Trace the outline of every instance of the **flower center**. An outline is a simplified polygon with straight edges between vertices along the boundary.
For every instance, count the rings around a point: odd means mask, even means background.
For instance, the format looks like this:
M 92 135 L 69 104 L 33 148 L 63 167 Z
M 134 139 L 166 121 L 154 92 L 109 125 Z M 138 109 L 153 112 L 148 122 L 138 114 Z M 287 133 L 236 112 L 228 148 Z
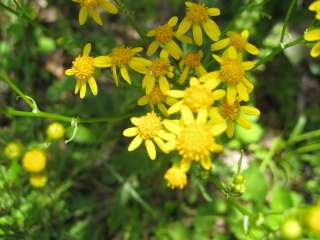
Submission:
M 87 80 L 93 75 L 94 71 L 94 62 L 93 57 L 87 56 L 79 56 L 73 61 L 73 65 L 72 67 L 75 71 L 76 72 L 75 74 L 78 79 L 83 80 Z
M 222 116 L 227 119 L 233 121 L 237 119 L 238 119 L 240 112 L 240 105 L 238 101 L 236 101 L 231 105 L 228 104 L 227 101 L 222 101 L 222 102 L 219 108 L 219 111 Z
M 166 97 L 162 92 L 159 86 L 154 86 L 153 89 L 148 96 L 150 100 L 153 104 L 156 104 L 164 101 Z
M 224 80 L 228 82 L 230 84 L 235 84 L 241 81 L 244 77 L 245 71 L 242 69 L 241 62 L 237 60 L 233 60 L 229 59 L 230 60 L 225 60 L 223 64 L 221 66 L 220 73 L 220 77 Z
M 114 48 L 112 51 L 112 55 L 111 53 L 112 59 L 112 64 L 114 65 L 118 65 L 123 66 L 127 65 L 135 54 L 132 50 L 133 49 L 129 48 L 120 47 L 118 48 Z
M 210 153 L 212 150 L 212 146 L 214 139 L 210 132 L 208 125 L 194 123 L 184 127 L 178 135 L 176 141 L 176 148 L 179 153 L 184 159 L 188 159 L 198 161 L 205 158 L 209 157 Z
M 205 6 L 201 4 L 195 4 L 195 5 L 187 9 L 187 13 L 186 16 L 188 20 L 195 24 L 199 24 L 205 22 L 208 18 L 208 8 Z
M 140 117 L 140 122 L 138 126 L 137 125 L 140 134 L 145 140 L 148 139 L 155 137 L 158 132 L 158 131 L 162 129 L 162 124 L 160 119 L 155 113 L 151 112 L 152 113 L 148 113 L 144 116 Z
M 177 167 L 171 167 L 170 170 L 169 168 L 165 174 L 164 178 L 167 182 L 167 186 L 170 188 L 175 189 L 173 188 L 178 188 L 182 189 L 187 183 L 187 177 L 185 172 L 181 169 Z
M 166 43 L 172 40 L 174 33 L 172 29 L 168 24 L 164 24 L 164 25 L 158 27 L 155 31 L 155 38 L 158 42 L 162 43 Z
M 231 33 L 229 37 L 230 37 L 230 44 L 235 47 L 238 51 L 244 49 L 247 43 L 247 40 L 240 35 L 241 34 L 235 33 Z
M 98 7 L 99 3 L 97 0 L 84 0 L 82 1 L 82 5 L 83 5 L 89 8 L 93 9 Z
M 158 77 L 166 75 L 169 71 L 170 64 L 166 61 L 164 60 L 158 59 L 153 61 L 150 67 L 150 69 L 152 73 L 155 77 Z
M 200 54 L 196 52 L 192 53 L 190 53 L 185 56 L 184 61 L 186 65 L 186 66 L 196 68 L 194 67 L 198 67 L 200 64 L 201 58 L 202 58 Z
M 202 108 L 210 108 L 213 102 L 212 93 L 204 86 L 199 84 L 199 85 L 192 86 L 186 89 L 183 101 L 193 112 L 197 112 Z

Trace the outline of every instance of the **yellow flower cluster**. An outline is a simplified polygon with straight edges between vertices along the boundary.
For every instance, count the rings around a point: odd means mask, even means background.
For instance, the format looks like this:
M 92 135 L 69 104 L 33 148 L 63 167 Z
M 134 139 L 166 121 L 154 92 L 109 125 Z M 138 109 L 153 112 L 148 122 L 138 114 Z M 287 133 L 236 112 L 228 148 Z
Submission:
M 313 29 L 304 33 L 304 38 L 306 41 L 315 42 L 316 42 L 312 48 L 310 52 L 310 55 L 314 58 L 315 58 L 320 56 L 320 28 L 317 28 Z M 320 20 L 320 0 L 316 0 L 309 5 L 309 10 L 312 11 L 316 12 L 316 14 L 315 18 L 318 20 Z
M 259 50 L 248 41 L 249 34 L 247 30 L 240 32 L 229 32 L 225 38 L 221 38 L 221 32 L 218 25 L 212 18 L 220 15 L 220 9 L 206 6 L 205 4 L 186 1 L 186 11 L 185 16 L 180 23 L 177 16 L 172 17 L 165 23 L 148 32 L 147 36 L 152 40 L 146 51 L 147 58 L 142 56 L 143 48 L 117 47 L 108 54 L 96 57 L 89 56 L 91 45 L 87 44 L 84 49 L 82 56 L 78 56 L 73 62 L 72 68 L 65 71 L 66 75 L 75 75 L 76 79 L 75 93 L 80 92 L 80 98 L 84 98 L 86 94 L 86 88 L 87 82 L 94 96 L 98 94 L 98 89 L 94 76 L 96 68 L 111 68 L 116 85 L 119 85 L 118 70 L 126 83 L 131 84 L 130 70 L 134 71 L 141 75 L 141 86 L 146 95 L 139 98 L 138 105 L 142 106 L 149 105 L 151 110 L 143 116 L 131 118 L 132 127 L 123 130 L 123 136 L 133 138 L 127 149 L 130 151 L 136 150 L 143 142 L 150 160 L 155 160 L 157 156 L 157 148 L 168 155 L 175 151 L 180 158 L 179 162 L 174 162 L 164 175 L 168 187 L 182 189 L 187 183 L 187 173 L 194 162 L 199 164 L 203 169 L 207 170 L 211 169 L 211 155 L 223 151 L 223 146 L 217 143 L 217 138 L 225 132 L 230 139 L 234 133 L 234 125 L 238 124 L 243 127 L 249 129 L 251 124 L 243 115 L 253 115 L 258 116 L 261 112 L 256 108 L 245 104 L 249 99 L 254 87 L 252 83 L 247 79 L 247 72 L 255 67 L 253 62 L 244 60 L 245 54 L 259 55 Z M 100 24 L 94 11 L 104 0 L 76 0 L 81 4 L 80 19 L 82 24 L 83 20 L 81 11 L 91 11 L 91 16 Z M 211 54 L 205 47 L 204 41 L 210 41 L 211 49 L 216 54 Z M 216 70 L 209 69 L 210 64 L 218 66 Z

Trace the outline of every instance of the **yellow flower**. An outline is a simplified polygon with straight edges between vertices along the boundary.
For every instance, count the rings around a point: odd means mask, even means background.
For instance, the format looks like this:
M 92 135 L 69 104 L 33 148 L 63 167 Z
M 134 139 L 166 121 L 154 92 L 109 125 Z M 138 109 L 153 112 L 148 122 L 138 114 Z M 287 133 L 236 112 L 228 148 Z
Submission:
M 109 0 L 71 0 L 78 3 L 79 3 L 81 7 L 80 6 L 79 19 L 79 24 L 81 25 L 85 24 L 86 21 L 89 14 L 92 17 L 96 23 L 103 26 L 103 22 L 101 18 L 99 13 L 98 8 L 101 7 L 107 12 L 114 14 L 118 13 L 118 8 L 117 10 L 116 6 L 109 2 Z
M 140 47 L 135 48 L 125 47 L 119 47 L 113 49 L 111 54 L 105 56 L 105 63 L 107 67 L 111 67 L 114 79 L 117 86 L 119 85 L 119 81 L 118 77 L 117 68 L 120 68 L 120 71 L 121 75 L 125 81 L 131 84 L 131 79 L 128 72 L 128 66 L 135 71 L 142 74 L 146 74 L 148 72 L 146 66 L 150 65 L 150 61 L 144 58 L 140 57 L 136 57 L 137 53 L 141 52 L 144 49 Z
M 143 106 L 149 104 L 154 112 L 155 108 L 156 105 L 160 111 L 165 115 L 168 115 L 168 110 L 166 106 L 167 105 L 171 105 L 175 103 L 177 101 L 176 100 L 172 98 L 167 96 L 168 95 L 163 94 L 158 85 L 155 85 L 150 93 L 138 99 L 138 105 Z
M 171 149 L 172 150 L 176 149 L 178 153 L 182 158 L 181 163 L 181 167 L 186 171 L 188 170 L 192 161 L 200 162 L 201 166 L 208 171 L 211 167 L 211 159 L 210 155 L 214 152 L 221 152 L 223 147 L 215 142 L 214 137 L 222 133 L 226 129 L 226 125 L 212 125 L 207 122 L 207 112 L 205 109 L 201 109 L 198 113 L 196 119 L 195 119 L 193 114 L 191 110 L 185 106 L 181 110 L 181 121 L 168 120 L 164 120 L 163 123 L 168 130 L 176 135 L 176 139 L 168 143 Z
M 177 166 L 173 166 L 167 170 L 164 176 L 164 178 L 167 182 L 167 186 L 172 189 L 173 189 L 177 188 L 182 189 L 186 186 L 187 182 L 187 176 L 185 171 L 181 168 Z
M 78 56 L 73 62 L 72 68 L 66 70 L 65 73 L 68 76 L 76 75 L 76 79 L 75 94 L 77 94 L 80 90 L 80 98 L 82 99 L 85 97 L 86 93 L 86 87 L 87 83 L 88 83 L 92 93 L 95 97 L 98 93 L 98 89 L 96 81 L 93 75 L 94 73 L 95 67 L 102 68 L 108 67 L 105 63 L 105 58 L 104 56 L 94 57 L 89 56 L 91 49 L 91 44 L 87 43 L 84 48 L 82 56 Z
M 48 180 L 47 174 L 43 173 L 38 173 L 36 174 L 32 174 L 29 179 L 30 184 L 34 187 L 37 188 L 41 188 L 45 186 Z
M 226 38 L 222 39 L 217 42 L 212 44 L 211 46 L 211 50 L 213 51 L 217 51 L 226 48 L 227 46 L 232 47 L 234 47 L 241 54 L 244 50 L 251 54 L 255 55 L 259 55 L 259 51 L 255 46 L 248 42 L 249 32 L 246 30 L 239 33 L 241 34 L 234 32 L 228 32 L 228 38 Z
M 306 220 L 306 224 L 310 230 L 316 234 L 320 235 L 320 223 L 319 225 L 320 219 L 320 206 L 313 206 L 309 208 L 307 212 L 305 222 Z
M 154 86 L 156 82 L 156 80 L 158 80 L 161 91 L 165 94 L 166 94 L 170 87 L 169 85 L 168 78 L 173 78 L 174 74 L 173 72 L 174 68 L 170 63 L 168 53 L 164 51 L 162 51 L 160 55 L 160 58 L 158 59 L 153 60 L 147 68 L 148 72 L 146 73 L 142 83 L 142 87 L 147 89 L 146 90 L 147 95 L 148 94 L 152 91 Z
M 155 142 L 160 149 L 160 150 L 164 152 L 168 152 L 168 148 L 163 140 L 168 141 L 174 139 L 174 136 L 163 129 L 163 125 L 160 119 L 154 112 L 150 112 L 143 116 L 138 118 L 136 117 L 131 118 L 132 123 L 136 127 L 132 127 L 123 131 L 123 135 L 127 137 L 135 137 L 130 144 L 127 151 L 132 151 L 139 147 L 144 140 L 145 146 L 148 154 L 151 160 L 154 160 L 156 157 L 156 149 L 154 143 Z
M 202 29 L 203 28 L 205 32 L 211 40 L 216 41 L 218 40 L 221 34 L 220 30 L 218 26 L 214 21 L 210 19 L 210 16 L 216 16 L 220 15 L 220 10 L 217 8 L 208 8 L 207 5 L 194 3 L 188 1 L 185 3 L 187 8 L 186 17 L 182 20 L 178 28 L 177 32 L 177 36 L 181 36 L 188 32 L 192 25 L 193 37 L 196 45 L 201 46 L 203 42 Z
M 234 102 L 238 94 L 240 100 L 247 101 L 249 100 L 249 95 L 253 88 L 253 84 L 246 79 L 245 75 L 245 71 L 252 69 L 254 67 L 254 63 L 251 61 L 242 61 L 242 55 L 237 53 L 234 47 L 231 47 L 226 50 L 222 57 L 215 55 L 212 56 L 218 61 L 220 65 L 219 78 L 227 83 L 227 100 L 230 105 Z
M 175 16 L 171 18 L 170 18 L 168 22 L 165 24 L 160 26 L 153 30 L 148 32 L 146 36 L 152 37 L 156 38 L 155 39 L 149 46 L 147 50 L 147 55 L 150 56 L 154 54 L 158 49 L 160 47 L 170 54 L 173 58 L 177 60 L 181 58 L 182 54 L 182 51 L 178 44 L 174 41 L 174 37 L 176 37 L 176 35 L 173 29 L 174 25 L 175 27 L 179 19 Z M 180 36 L 178 40 L 189 42 L 189 39 L 184 36 L 184 37 Z
M 172 97 L 177 99 L 181 99 L 173 105 L 168 109 L 168 113 L 171 114 L 181 111 L 183 107 L 187 107 L 196 113 L 201 109 L 207 110 L 211 108 L 212 104 L 217 100 L 223 98 L 225 95 L 225 90 L 220 89 L 213 91 L 220 83 L 220 80 L 216 77 L 218 76 L 217 72 L 213 72 L 207 74 L 203 76 L 198 80 L 197 78 L 191 78 L 190 82 L 190 86 L 183 90 L 169 90 L 168 95 Z
M 201 59 L 203 58 L 203 54 L 202 51 L 197 51 L 199 52 L 190 52 L 180 61 L 179 66 L 179 67 L 182 71 L 182 72 L 178 81 L 179 83 L 183 84 L 187 78 L 191 69 L 194 70 L 195 73 L 198 78 L 199 76 L 199 78 L 207 73 L 206 69 L 205 69 L 201 63 Z
M 231 138 L 234 134 L 234 124 L 235 122 L 247 129 L 251 129 L 251 123 L 242 116 L 244 114 L 256 116 L 260 116 L 260 112 L 257 108 L 250 106 L 241 106 L 238 100 L 234 101 L 233 105 L 228 103 L 225 99 L 221 101 L 221 105 L 217 108 L 216 107 L 212 108 L 209 114 L 212 119 L 221 119 L 221 117 L 225 119 L 227 126 L 227 130 L 226 132 L 228 137 Z
M 310 54 L 313 58 L 319 57 L 320 55 L 320 28 L 318 28 L 304 33 L 304 39 L 307 41 L 312 41 L 310 42 L 317 41 L 313 47 L 312 48 Z
M 36 173 L 40 172 L 44 170 L 46 166 L 46 161 L 47 161 L 45 153 L 41 150 L 39 149 L 35 149 L 26 152 L 22 160 L 22 164 L 24 169 L 29 172 Z
M 315 11 L 316 13 L 316 19 L 320 20 L 320 0 L 317 0 L 315 1 L 309 5 L 309 10 L 311 11 Z

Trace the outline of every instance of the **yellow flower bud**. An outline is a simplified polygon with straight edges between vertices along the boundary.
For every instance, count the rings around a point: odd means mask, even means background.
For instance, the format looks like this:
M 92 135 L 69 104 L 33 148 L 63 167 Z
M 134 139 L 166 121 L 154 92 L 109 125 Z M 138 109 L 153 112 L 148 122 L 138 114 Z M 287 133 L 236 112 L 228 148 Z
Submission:
M 63 125 L 57 122 L 54 122 L 49 125 L 47 129 L 47 135 L 49 139 L 54 140 L 59 140 L 63 138 L 65 133 L 65 129 Z
M 27 151 L 22 160 L 22 162 L 23 168 L 27 171 L 32 173 L 36 173 L 40 172 L 45 169 L 46 165 L 46 156 L 44 152 L 42 150 L 38 149 Z

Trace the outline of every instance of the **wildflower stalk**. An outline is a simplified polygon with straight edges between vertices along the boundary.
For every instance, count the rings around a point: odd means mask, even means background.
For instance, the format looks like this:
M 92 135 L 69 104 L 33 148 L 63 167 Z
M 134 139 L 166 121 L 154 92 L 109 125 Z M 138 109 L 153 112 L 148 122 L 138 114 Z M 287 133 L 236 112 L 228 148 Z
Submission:
M 135 22 L 135 21 L 132 16 L 132 13 L 126 8 L 124 3 L 123 0 L 116 0 L 114 1 L 118 7 L 120 11 L 125 12 L 125 16 L 127 23 L 133 27 L 136 31 L 140 37 L 146 47 L 148 44 L 146 43 L 148 43 L 147 39 L 144 33 L 143 32 Z
M 273 60 L 274 57 L 285 50 L 286 49 L 294 46 L 300 44 L 304 43 L 304 39 L 302 37 L 293 41 L 283 45 L 283 46 L 280 45 L 276 48 L 268 55 L 265 57 L 261 59 L 256 63 L 254 68 L 253 69 L 253 70 L 258 68 L 259 66 L 264 64 L 272 60 Z
M 280 39 L 280 43 L 284 43 L 283 42 L 288 25 L 289 21 L 289 20 L 292 14 L 294 8 L 296 4 L 297 0 L 292 0 L 289 7 L 285 18 L 284 23 L 282 30 Z

